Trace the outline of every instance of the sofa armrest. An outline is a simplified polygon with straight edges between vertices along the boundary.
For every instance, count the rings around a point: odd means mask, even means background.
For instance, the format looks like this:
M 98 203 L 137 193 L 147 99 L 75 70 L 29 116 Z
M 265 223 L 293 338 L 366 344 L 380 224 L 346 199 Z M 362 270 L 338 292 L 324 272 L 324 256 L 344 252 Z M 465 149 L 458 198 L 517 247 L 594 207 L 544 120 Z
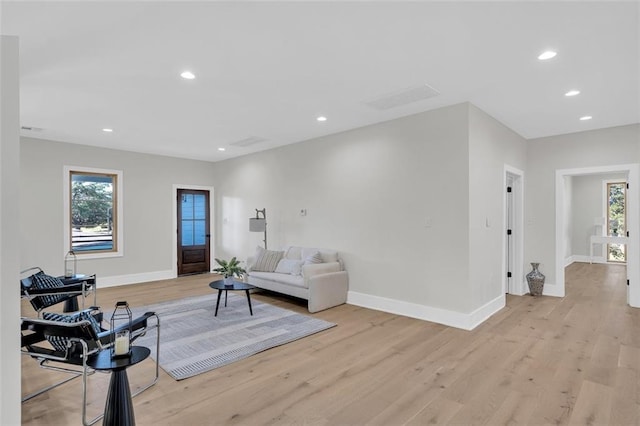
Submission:
M 345 271 L 334 272 L 315 275 L 309 278 L 309 287 L 308 310 L 312 313 L 320 311 L 346 303 L 348 291 L 348 273 Z M 310 266 L 317 266 L 315 265 L 307 265 Z
M 337 272 L 341 271 L 341 266 L 339 262 L 332 262 L 328 263 L 308 264 L 302 266 L 302 275 L 305 279 L 305 280 L 315 275 L 328 273 Z

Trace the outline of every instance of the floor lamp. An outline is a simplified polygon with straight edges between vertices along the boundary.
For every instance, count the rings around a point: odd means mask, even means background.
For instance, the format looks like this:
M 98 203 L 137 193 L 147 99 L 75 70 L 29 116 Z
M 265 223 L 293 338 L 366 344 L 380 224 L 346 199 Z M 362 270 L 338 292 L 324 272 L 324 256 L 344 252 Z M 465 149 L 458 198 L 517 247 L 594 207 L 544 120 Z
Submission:
M 261 209 L 263 210 L 256 209 L 256 218 L 249 218 L 249 232 L 264 232 L 264 246 L 267 250 L 267 240 L 266 217 L 266 208 Z M 262 215 L 262 217 L 259 216 Z

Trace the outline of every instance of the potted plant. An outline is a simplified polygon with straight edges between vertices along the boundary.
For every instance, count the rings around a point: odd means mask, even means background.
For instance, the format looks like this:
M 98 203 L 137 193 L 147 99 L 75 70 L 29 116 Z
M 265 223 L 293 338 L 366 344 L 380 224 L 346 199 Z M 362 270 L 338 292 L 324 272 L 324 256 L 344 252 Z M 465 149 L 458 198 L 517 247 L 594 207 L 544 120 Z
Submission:
M 220 274 L 224 276 L 225 283 L 232 284 L 234 276 L 240 278 L 246 273 L 246 270 L 240 266 L 240 262 L 234 257 L 228 261 L 222 259 L 215 258 L 215 260 L 218 264 L 220 266 L 212 271 Z

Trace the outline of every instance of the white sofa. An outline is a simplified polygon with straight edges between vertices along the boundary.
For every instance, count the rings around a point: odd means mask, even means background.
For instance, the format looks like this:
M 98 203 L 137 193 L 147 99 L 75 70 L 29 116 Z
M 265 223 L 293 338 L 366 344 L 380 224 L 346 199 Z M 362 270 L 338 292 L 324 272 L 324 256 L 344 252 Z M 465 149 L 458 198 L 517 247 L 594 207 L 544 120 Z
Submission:
M 283 259 L 289 260 L 279 265 L 278 271 L 282 271 L 281 266 L 286 264 L 293 267 L 288 273 L 256 271 L 252 270 L 256 263 L 256 256 L 250 257 L 247 261 L 247 282 L 257 287 L 308 300 L 308 310 L 312 313 L 320 311 L 345 303 L 347 299 L 348 285 L 348 275 L 344 268 L 341 260 L 335 250 L 291 246 L 284 249 Z M 322 263 L 305 263 L 306 259 L 313 257 L 317 252 L 322 259 Z

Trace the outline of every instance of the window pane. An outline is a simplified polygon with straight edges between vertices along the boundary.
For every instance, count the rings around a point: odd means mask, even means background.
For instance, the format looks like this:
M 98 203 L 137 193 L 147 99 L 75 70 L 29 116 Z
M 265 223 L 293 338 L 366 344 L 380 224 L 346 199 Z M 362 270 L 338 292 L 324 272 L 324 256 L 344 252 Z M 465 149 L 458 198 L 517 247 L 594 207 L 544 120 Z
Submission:
M 204 220 L 197 220 L 195 221 L 194 222 L 194 241 L 195 245 L 204 245 L 205 243 L 205 227 L 206 221 Z
M 206 210 L 206 206 L 205 203 L 206 199 L 204 195 L 194 195 L 194 219 L 205 219 Z
M 626 236 L 626 182 L 608 183 L 607 186 L 608 197 L 607 214 L 607 236 L 622 237 Z M 626 244 L 608 244 L 607 249 L 608 255 L 606 260 L 614 262 L 626 262 Z
M 116 221 L 114 215 L 115 184 L 116 176 L 76 172 L 71 172 L 71 216 L 71 249 L 76 252 L 114 251 L 114 240 Z
M 194 232 L 193 221 L 189 220 L 182 220 L 182 246 L 192 246 L 194 243 L 194 235 L 193 237 Z
M 194 219 L 194 196 L 191 194 L 184 194 L 182 197 L 182 219 Z

